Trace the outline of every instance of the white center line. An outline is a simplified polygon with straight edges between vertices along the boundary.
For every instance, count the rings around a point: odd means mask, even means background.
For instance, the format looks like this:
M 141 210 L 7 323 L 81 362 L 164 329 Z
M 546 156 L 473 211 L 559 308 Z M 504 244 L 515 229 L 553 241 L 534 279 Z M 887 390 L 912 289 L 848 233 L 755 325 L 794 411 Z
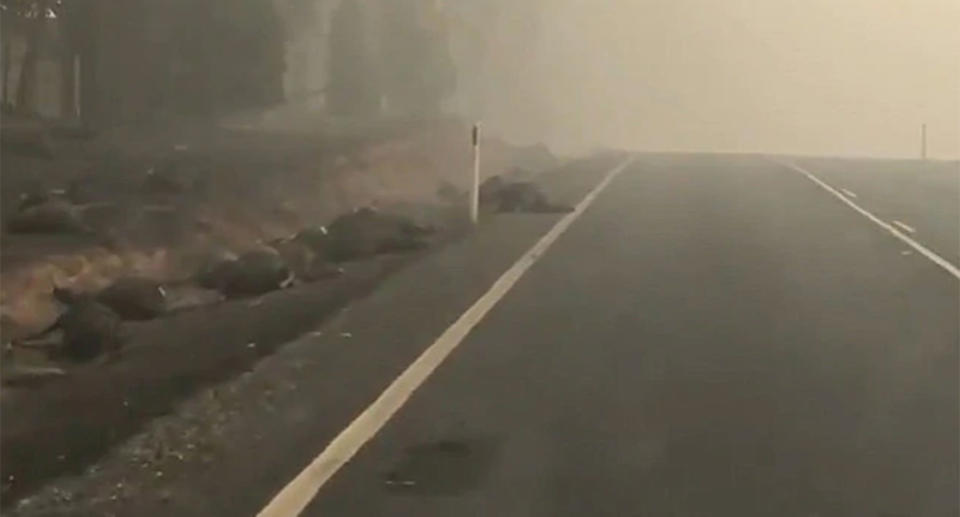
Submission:
M 858 197 L 855 193 L 847 189 L 844 188 L 840 190 L 848 197 L 855 199 Z
M 510 290 L 522 276 L 592 203 L 617 175 L 632 163 L 633 158 L 629 158 L 608 173 L 603 180 L 575 207 L 574 211 L 565 216 L 509 269 L 465 312 L 397 378 L 389 385 L 383 393 L 352 422 L 301 472 L 288 484 L 258 513 L 258 517 L 297 517 L 316 495 L 322 486 L 374 436 L 405 403 L 467 335 Z
M 767 158 L 773 162 L 791 169 L 802 174 L 816 184 L 842 201 L 851 208 L 890 233 L 905 243 L 943 269 L 960 280 L 960 269 L 953 264 L 899 230 L 894 226 L 886 222 L 842 195 L 839 191 L 822 180 L 809 171 L 793 163 Z
M 916 233 L 916 229 L 898 220 L 894 220 L 893 223 L 905 231 L 909 233 L 914 234 Z

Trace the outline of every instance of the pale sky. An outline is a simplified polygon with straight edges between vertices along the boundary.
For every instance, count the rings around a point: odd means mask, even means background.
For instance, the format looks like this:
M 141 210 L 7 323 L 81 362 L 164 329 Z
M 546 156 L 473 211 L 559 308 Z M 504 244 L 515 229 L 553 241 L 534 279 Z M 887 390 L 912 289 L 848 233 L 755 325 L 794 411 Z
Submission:
M 801 153 L 829 155 L 918 156 L 921 123 L 928 124 L 930 155 L 957 158 L 960 147 L 960 0 L 528 0 L 459 0 L 472 3 L 462 15 L 493 37 L 482 62 L 471 62 L 461 108 L 483 118 L 485 124 L 512 138 L 525 141 L 545 140 L 561 148 L 579 148 L 606 145 L 655 150 L 663 149 Z M 493 5 L 500 5 L 499 17 L 492 19 Z

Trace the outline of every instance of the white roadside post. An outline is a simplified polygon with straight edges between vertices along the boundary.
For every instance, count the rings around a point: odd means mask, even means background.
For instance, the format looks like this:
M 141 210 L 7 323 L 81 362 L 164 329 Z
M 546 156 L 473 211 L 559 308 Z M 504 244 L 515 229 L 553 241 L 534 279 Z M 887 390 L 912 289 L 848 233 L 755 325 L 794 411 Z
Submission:
M 473 125 L 472 132 L 473 162 L 473 167 L 472 182 L 470 194 L 470 216 L 472 224 L 477 224 L 479 213 L 479 196 L 480 174 L 480 158 L 479 151 L 480 129 L 479 123 Z
M 927 125 L 925 122 L 921 127 L 921 159 L 926 162 L 927 159 Z

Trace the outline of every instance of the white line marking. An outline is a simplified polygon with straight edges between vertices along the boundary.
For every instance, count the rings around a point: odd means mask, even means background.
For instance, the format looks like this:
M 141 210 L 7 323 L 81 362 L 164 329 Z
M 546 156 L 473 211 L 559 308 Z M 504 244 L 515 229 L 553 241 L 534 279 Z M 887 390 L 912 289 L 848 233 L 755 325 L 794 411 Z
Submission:
M 905 231 L 909 233 L 914 234 L 916 233 L 916 229 L 898 220 L 894 220 L 893 223 L 894 224 L 899 227 Z
M 498 280 L 398 377 L 390 385 L 384 392 L 349 425 L 301 472 L 288 484 L 258 513 L 258 517 L 296 517 L 312 501 L 322 486 L 370 440 L 404 404 L 418 388 L 486 315 L 510 290 L 522 276 L 592 203 L 617 175 L 632 163 L 633 158 L 629 158 L 608 173 L 600 183 L 580 201 L 573 211 L 565 216 L 509 269 Z
M 847 189 L 844 188 L 840 190 L 848 197 L 855 199 L 858 197 L 857 194 Z
M 795 164 L 769 159 L 772 161 L 802 174 L 819 186 L 845 203 L 851 208 L 893 235 L 958 279 L 960 279 L 960 269 L 953 264 L 899 230 L 845 197 L 836 189 L 820 179 L 809 171 Z

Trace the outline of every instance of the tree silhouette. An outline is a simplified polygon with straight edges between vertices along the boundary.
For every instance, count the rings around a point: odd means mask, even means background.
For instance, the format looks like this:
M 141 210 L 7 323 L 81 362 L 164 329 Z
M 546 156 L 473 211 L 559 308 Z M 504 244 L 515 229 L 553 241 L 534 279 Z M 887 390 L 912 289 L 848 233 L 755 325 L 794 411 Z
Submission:
M 450 52 L 445 18 L 428 2 L 417 0 L 394 0 L 386 4 L 385 21 L 381 54 L 383 61 L 385 95 L 392 108 L 401 113 L 427 115 L 435 114 L 440 111 L 443 100 L 454 92 L 456 85 L 456 70 Z
M 343 0 L 334 12 L 331 20 L 329 73 L 330 77 L 326 91 L 327 106 L 330 112 L 337 115 L 360 116 L 374 114 L 379 111 L 380 95 L 367 44 L 366 22 L 362 8 L 356 0 Z

